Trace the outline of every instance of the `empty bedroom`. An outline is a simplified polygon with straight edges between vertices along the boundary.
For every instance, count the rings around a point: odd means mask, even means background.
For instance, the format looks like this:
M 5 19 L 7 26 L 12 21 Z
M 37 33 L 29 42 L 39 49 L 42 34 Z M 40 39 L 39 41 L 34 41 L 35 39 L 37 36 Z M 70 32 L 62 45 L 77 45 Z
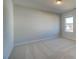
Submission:
M 76 0 L 3 0 L 3 8 L 4 15 L 3 13 L 4 19 L 3 18 L 4 27 L 4 31 L 3 29 L 4 34 L 3 45 L 4 43 L 3 50 L 4 48 L 3 53 L 4 53 L 3 56 L 4 59 L 76 59 Z

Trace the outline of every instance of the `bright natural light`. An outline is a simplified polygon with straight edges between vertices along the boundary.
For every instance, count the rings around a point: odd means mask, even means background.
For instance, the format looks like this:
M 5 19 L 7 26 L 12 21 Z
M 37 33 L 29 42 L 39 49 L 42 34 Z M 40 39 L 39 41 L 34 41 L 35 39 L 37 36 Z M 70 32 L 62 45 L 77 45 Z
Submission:
M 69 18 L 65 18 L 65 32 L 73 32 L 73 17 L 67 17 Z
M 73 17 L 67 17 L 69 18 L 64 18 L 66 19 L 65 22 L 68 23 L 73 23 Z

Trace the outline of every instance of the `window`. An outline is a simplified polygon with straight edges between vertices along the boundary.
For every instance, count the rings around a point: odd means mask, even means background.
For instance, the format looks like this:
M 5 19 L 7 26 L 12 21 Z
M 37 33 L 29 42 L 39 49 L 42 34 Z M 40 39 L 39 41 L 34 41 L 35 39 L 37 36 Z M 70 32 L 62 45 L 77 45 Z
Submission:
M 65 32 L 73 32 L 73 17 L 68 17 L 66 18 L 65 19 Z

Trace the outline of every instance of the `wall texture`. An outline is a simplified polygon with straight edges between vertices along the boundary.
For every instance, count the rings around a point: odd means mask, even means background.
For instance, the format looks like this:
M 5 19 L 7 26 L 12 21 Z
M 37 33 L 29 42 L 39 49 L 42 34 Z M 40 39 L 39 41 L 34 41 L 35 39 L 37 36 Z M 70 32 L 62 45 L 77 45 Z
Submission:
M 14 37 L 15 41 L 14 39 L 15 45 L 21 44 L 25 42 L 26 43 L 32 41 L 34 41 L 42 39 L 51 37 L 54 38 L 54 37 L 58 37 L 59 33 L 59 16 L 55 14 L 52 14 L 44 12 L 37 10 L 32 9 L 19 6 L 15 5 L 14 12 Z
M 4 59 L 8 59 L 9 56 L 13 48 L 13 42 L 14 44 L 13 39 L 13 5 L 12 0 L 4 0 L 3 3 L 4 3 L 3 8 L 3 17 L 4 15 L 3 22 L 3 29 L 4 27 L 3 34 L 4 34 L 3 37 L 4 37 L 3 42 L 3 57 Z
M 63 37 L 68 39 L 72 39 L 75 40 L 76 38 L 76 10 L 74 8 L 74 10 L 67 12 L 63 14 L 62 14 L 61 18 L 62 16 L 61 21 L 61 29 L 62 31 L 61 32 Z M 71 17 L 69 16 L 73 16 L 74 20 L 73 23 L 74 21 L 73 26 L 73 32 L 65 32 L 64 29 L 65 19 L 63 18 L 67 17 Z

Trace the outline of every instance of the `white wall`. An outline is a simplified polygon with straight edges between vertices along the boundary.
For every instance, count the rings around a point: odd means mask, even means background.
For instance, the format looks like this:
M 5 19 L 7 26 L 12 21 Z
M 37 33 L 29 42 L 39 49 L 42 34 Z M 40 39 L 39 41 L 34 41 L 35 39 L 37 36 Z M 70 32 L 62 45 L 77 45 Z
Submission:
M 39 40 L 45 38 L 52 37 L 53 38 L 58 36 L 59 34 L 59 16 L 55 14 L 52 14 L 44 12 L 41 11 L 28 8 L 19 6 L 17 5 L 15 5 L 14 12 L 14 19 L 15 17 L 14 22 L 14 31 L 15 45 L 24 43 L 25 42 L 26 43 L 27 42 Z
M 13 48 L 13 42 L 14 44 L 13 39 L 13 5 L 12 0 L 4 0 L 3 3 L 4 3 L 3 8 L 3 17 L 4 15 L 3 22 L 3 26 L 4 30 L 3 31 L 4 35 L 2 36 L 4 36 L 3 43 L 3 59 L 8 59 L 9 55 L 10 55 Z
M 74 8 L 74 10 L 67 12 L 63 14 L 62 13 L 61 24 L 61 28 L 62 32 L 61 32 L 63 37 L 68 39 L 72 39 L 75 40 L 76 38 L 76 10 Z M 73 26 L 74 28 L 73 27 L 73 32 L 65 32 L 64 29 L 65 19 L 63 18 L 67 17 L 71 17 L 69 16 L 73 16 L 74 20 Z

